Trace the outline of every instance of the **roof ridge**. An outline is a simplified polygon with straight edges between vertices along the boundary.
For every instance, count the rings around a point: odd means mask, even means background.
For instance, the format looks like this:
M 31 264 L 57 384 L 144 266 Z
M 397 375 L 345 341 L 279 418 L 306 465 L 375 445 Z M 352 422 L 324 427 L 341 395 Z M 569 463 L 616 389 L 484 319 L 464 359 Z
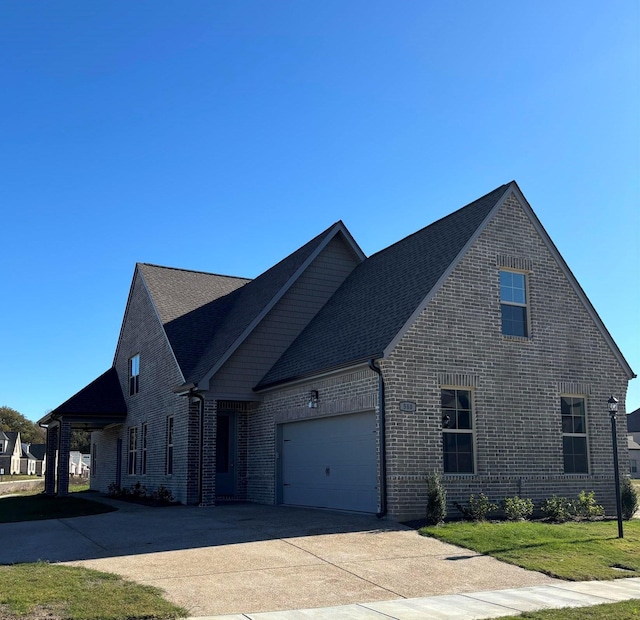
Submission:
M 193 273 L 213 276 L 225 278 L 230 278 L 250 281 L 253 279 L 242 276 L 236 276 L 225 274 L 221 274 L 217 273 L 191 269 L 187 269 L 156 264 L 144 262 L 138 262 L 135 264 L 161 269 L 165 269 L 169 270 L 182 272 L 187 273 Z
M 497 193 L 502 190 L 501 196 L 514 181 L 502 185 L 450 213 L 434 221 L 418 230 L 379 250 L 368 257 L 372 258 L 393 248 L 411 238 L 421 234 L 427 229 L 435 226 L 444 221 L 457 215 L 461 211 L 468 208 L 485 199 L 492 194 Z

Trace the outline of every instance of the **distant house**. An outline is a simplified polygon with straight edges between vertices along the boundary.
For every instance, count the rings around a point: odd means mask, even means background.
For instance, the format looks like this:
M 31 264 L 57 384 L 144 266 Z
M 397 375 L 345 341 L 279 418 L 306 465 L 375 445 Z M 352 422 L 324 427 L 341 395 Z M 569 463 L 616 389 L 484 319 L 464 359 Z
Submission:
M 71 451 L 70 453 L 69 472 L 70 476 L 89 477 L 89 455 L 84 455 L 78 451 Z
M 37 467 L 37 460 L 35 456 L 30 452 L 30 444 L 22 442 L 21 445 L 20 470 L 20 474 L 25 475 L 36 475 Z
M 46 444 L 30 444 L 29 450 L 36 459 L 36 475 L 43 476 L 45 472 L 46 468 Z
M 630 475 L 633 478 L 640 478 L 640 408 L 634 411 L 627 416 L 627 437 L 629 453 Z
M 13 474 L 19 474 L 21 465 L 22 449 L 19 432 L 11 431 L 0 431 L 0 472 L 6 475 Z
M 164 485 L 182 503 L 210 506 L 227 499 L 366 512 L 401 520 L 425 516 L 427 474 L 440 472 L 450 501 L 466 502 L 471 493 L 485 492 L 493 500 L 516 494 L 539 502 L 553 494 L 575 496 L 582 490 L 595 491 L 598 501 L 610 509 L 615 505 L 612 446 L 606 400 L 615 394 L 623 414 L 627 385 L 634 373 L 515 182 L 510 182 L 370 257 L 366 256 L 340 220 L 253 280 L 137 263 L 111 369 L 39 421 L 47 427 L 47 456 L 51 463 L 58 443 L 62 447 L 57 469 L 47 468 L 46 492 L 67 492 L 71 429 L 92 429 L 92 487 L 97 490 L 142 483 L 150 490 Z M 625 472 L 629 465 L 621 424 L 618 459 Z

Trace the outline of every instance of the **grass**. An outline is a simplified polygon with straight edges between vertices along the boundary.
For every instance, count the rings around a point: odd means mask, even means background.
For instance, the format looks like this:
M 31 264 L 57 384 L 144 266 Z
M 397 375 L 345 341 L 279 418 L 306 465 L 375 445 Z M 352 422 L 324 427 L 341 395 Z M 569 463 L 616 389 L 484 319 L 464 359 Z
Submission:
M 526 612 L 520 615 L 502 617 L 501 620 L 513 620 L 517 619 L 538 620 L 600 620 L 605 617 L 608 620 L 627 620 L 640 618 L 640 600 L 632 600 L 610 604 L 606 604 L 588 607 L 553 609 L 549 609 L 532 612 Z
M 576 581 L 601 580 L 640 576 L 640 520 L 624 522 L 624 539 L 617 539 L 617 523 L 613 521 L 587 522 L 572 522 L 561 524 L 553 524 L 538 522 L 459 522 L 433 527 L 421 528 L 420 533 L 485 554 L 506 562 L 562 579 Z
M 116 575 L 82 568 L 38 563 L 0 566 L 0 619 L 5 620 L 22 620 L 34 618 L 52 620 L 112 620 L 167 619 L 187 616 L 187 611 L 163 599 L 158 589 L 133 583 Z
M 112 511 L 116 509 L 106 504 L 79 497 L 74 494 L 63 497 L 51 497 L 40 493 L 35 495 L 25 495 L 6 497 L 0 497 L 0 523 L 66 518 L 99 514 Z

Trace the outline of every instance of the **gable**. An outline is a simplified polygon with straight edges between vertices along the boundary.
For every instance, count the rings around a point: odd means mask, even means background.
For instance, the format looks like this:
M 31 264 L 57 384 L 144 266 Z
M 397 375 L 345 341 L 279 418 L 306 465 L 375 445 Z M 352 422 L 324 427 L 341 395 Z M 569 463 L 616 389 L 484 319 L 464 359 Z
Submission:
M 236 398 L 252 398 L 252 389 L 331 296 L 345 279 L 361 261 L 360 256 L 355 253 L 351 244 L 341 233 L 331 238 L 271 309 L 267 313 L 224 364 L 212 376 L 208 388 L 227 399 Z M 207 390 L 204 378 L 198 386 Z
M 335 294 L 258 385 L 259 389 L 319 372 L 360 363 L 372 358 L 380 358 L 394 338 L 401 331 L 422 301 L 437 284 L 485 220 L 509 186 L 503 185 L 485 196 L 369 258 L 357 267 Z

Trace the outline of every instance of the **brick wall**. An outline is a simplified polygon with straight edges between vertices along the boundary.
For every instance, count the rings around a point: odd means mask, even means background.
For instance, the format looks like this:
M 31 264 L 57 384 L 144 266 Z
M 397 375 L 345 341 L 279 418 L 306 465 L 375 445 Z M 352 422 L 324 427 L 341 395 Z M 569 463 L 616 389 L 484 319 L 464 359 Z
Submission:
M 389 513 L 396 519 L 423 517 L 426 504 L 424 477 L 430 472 L 443 470 L 440 392 L 442 385 L 472 389 L 474 397 L 476 475 L 446 475 L 449 503 L 468 500 L 469 494 L 484 491 L 495 500 L 518 492 L 539 502 L 553 493 L 574 496 L 581 490 L 595 490 L 598 501 L 612 511 L 614 504 L 610 423 L 605 401 L 614 393 L 623 404 L 628 379 L 571 286 L 514 197 L 510 197 L 382 366 L 386 384 Z M 588 475 L 564 475 L 563 464 L 560 395 L 568 392 L 586 398 L 590 470 Z M 529 289 L 530 338 L 517 338 L 501 336 L 499 273 L 501 265 L 527 270 Z M 621 471 L 628 471 L 623 429 L 619 434 Z M 400 401 L 416 402 L 415 413 L 400 412 Z
M 124 423 L 120 427 L 93 434 L 92 442 L 97 448 L 96 476 L 92 472 L 91 483 L 93 489 L 106 492 L 109 484 L 116 481 L 116 447 L 118 438 L 122 439 L 122 469 L 121 486 L 128 487 L 140 481 L 150 492 L 161 486 L 170 489 L 176 500 L 185 503 L 194 501 L 193 480 L 189 473 L 189 463 L 193 456 L 194 445 L 198 446 L 197 425 L 192 422 L 197 404 L 192 404 L 190 410 L 187 398 L 173 394 L 172 387 L 181 384 L 183 380 L 141 277 L 136 275 L 131 292 L 116 355 L 115 365 L 127 405 L 128 414 Z M 128 429 L 133 426 L 138 427 L 138 474 L 128 475 Z M 174 462 L 173 475 L 166 475 L 166 438 L 167 418 L 174 414 Z M 129 396 L 129 358 L 140 353 L 139 393 Z M 148 432 L 147 455 L 147 473 L 143 475 L 140 471 L 142 432 L 142 423 L 147 423 Z

